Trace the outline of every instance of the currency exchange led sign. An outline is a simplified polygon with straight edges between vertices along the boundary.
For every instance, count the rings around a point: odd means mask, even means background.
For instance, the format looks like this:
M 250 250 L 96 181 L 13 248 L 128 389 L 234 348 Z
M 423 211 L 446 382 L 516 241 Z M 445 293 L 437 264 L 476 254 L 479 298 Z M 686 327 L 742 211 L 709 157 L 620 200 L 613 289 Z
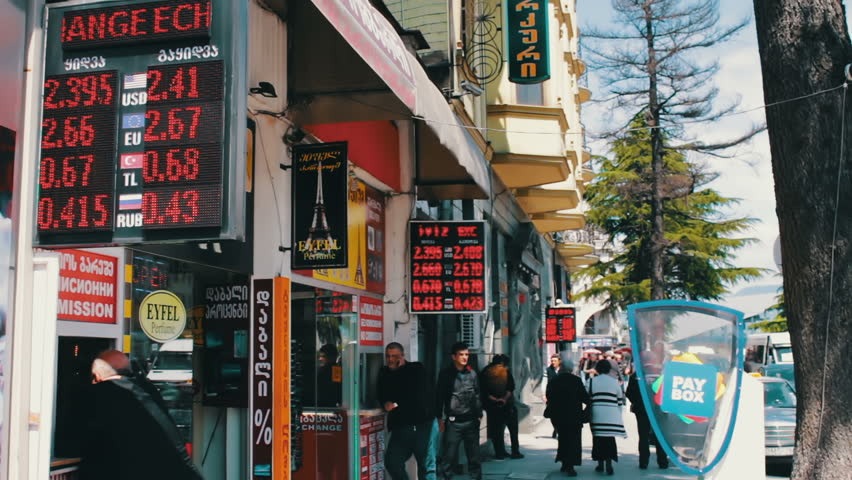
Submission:
M 36 218 L 36 243 L 44 245 L 129 243 L 183 239 L 238 238 L 242 235 L 243 195 L 238 187 L 243 174 L 242 144 L 244 125 L 231 100 L 242 81 L 234 60 L 244 43 L 234 36 L 243 9 L 225 0 L 175 0 L 146 3 L 128 2 L 93 3 L 48 9 Z
M 411 221 L 410 226 L 410 313 L 481 313 L 486 310 L 487 300 L 485 223 L 480 221 Z

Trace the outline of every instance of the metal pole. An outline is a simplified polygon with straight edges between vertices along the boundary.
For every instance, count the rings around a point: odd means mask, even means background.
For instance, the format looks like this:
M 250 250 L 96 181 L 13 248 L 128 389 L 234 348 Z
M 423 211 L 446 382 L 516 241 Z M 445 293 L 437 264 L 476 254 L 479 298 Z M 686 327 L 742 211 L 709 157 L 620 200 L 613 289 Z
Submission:
M 15 277 L 11 319 L 11 331 L 7 333 L 12 340 L 9 385 L 8 463 L 0 472 L 2 479 L 18 479 L 29 478 L 29 455 L 38 453 L 38 448 L 29 448 L 29 434 L 31 418 L 30 379 L 30 365 L 32 329 L 30 320 L 33 308 L 33 259 L 32 242 L 34 193 L 40 112 L 40 99 L 42 87 L 43 29 L 42 17 L 45 4 L 44 0 L 32 0 L 27 3 L 25 38 L 21 121 L 17 139 L 13 193 L 13 249 L 15 253 L 12 262 Z M 53 378 L 36 380 L 54 382 Z

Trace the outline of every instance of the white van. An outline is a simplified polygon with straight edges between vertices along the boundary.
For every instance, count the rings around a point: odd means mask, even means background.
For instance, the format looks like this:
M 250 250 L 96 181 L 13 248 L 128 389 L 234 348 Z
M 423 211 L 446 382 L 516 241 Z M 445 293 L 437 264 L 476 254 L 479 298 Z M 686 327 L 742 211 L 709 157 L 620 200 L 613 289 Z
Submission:
M 789 332 L 778 332 L 776 333 L 766 333 L 752 334 L 748 336 L 746 348 L 746 352 L 752 354 L 752 360 L 762 365 L 779 364 L 792 364 L 794 361 Z
M 158 351 L 154 354 L 151 369 L 147 375 L 148 380 L 157 383 L 161 382 L 182 383 L 192 383 L 193 375 L 192 363 L 193 343 L 193 338 L 182 338 L 170 341 L 161 345 Z

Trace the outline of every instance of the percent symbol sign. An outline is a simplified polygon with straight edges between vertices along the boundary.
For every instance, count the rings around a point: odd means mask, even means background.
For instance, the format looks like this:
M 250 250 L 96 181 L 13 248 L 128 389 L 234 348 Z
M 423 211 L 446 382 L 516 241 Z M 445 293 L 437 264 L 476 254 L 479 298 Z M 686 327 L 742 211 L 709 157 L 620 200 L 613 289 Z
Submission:
M 254 417 L 254 422 L 255 426 L 260 427 L 255 443 L 260 445 L 262 441 L 266 444 L 270 444 L 272 440 L 272 429 L 269 424 L 269 420 L 271 409 L 266 409 L 265 416 L 262 410 L 256 410 Z

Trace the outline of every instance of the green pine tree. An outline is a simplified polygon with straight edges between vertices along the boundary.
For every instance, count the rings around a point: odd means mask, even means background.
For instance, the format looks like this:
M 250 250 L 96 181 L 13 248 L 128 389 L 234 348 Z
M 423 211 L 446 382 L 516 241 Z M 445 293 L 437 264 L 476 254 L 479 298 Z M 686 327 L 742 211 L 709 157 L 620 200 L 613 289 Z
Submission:
M 740 236 L 757 220 L 750 218 L 727 219 L 719 212 L 736 203 L 737 199 L 727 198 L 707 186 L 717 175 L 689 162 L 683 152 L 664 150 L 661 188 L 665 237 L 663 260 L 666 298 L 714 300 L 727 293 L 727 288 L 739 281 L 757 278 L 764 273 L 762 269 L 737 267 L 729 262 L 735 251 L 756 240 Z M 579 275 L 591 279 L 590 287 L 577 295 L 578 298 L 593 298 L 604 300 L 607 307 L 624 309 L 629 304 L 651 300 L 651 239 L 653 231 L 650 201 L 652 172 L 651 134 L 641 113 L 634 119 L 626 133 L 615 139 L 612 145 L 613 158 L 598 158 L 598 171 L 596 179 L 587 189 L 584 199 L 588 202 L 587 221 L 605 234 L 614 247 L 615 255 L 579 271 Z M 660 132 L 665 144 L 665 132 Z

